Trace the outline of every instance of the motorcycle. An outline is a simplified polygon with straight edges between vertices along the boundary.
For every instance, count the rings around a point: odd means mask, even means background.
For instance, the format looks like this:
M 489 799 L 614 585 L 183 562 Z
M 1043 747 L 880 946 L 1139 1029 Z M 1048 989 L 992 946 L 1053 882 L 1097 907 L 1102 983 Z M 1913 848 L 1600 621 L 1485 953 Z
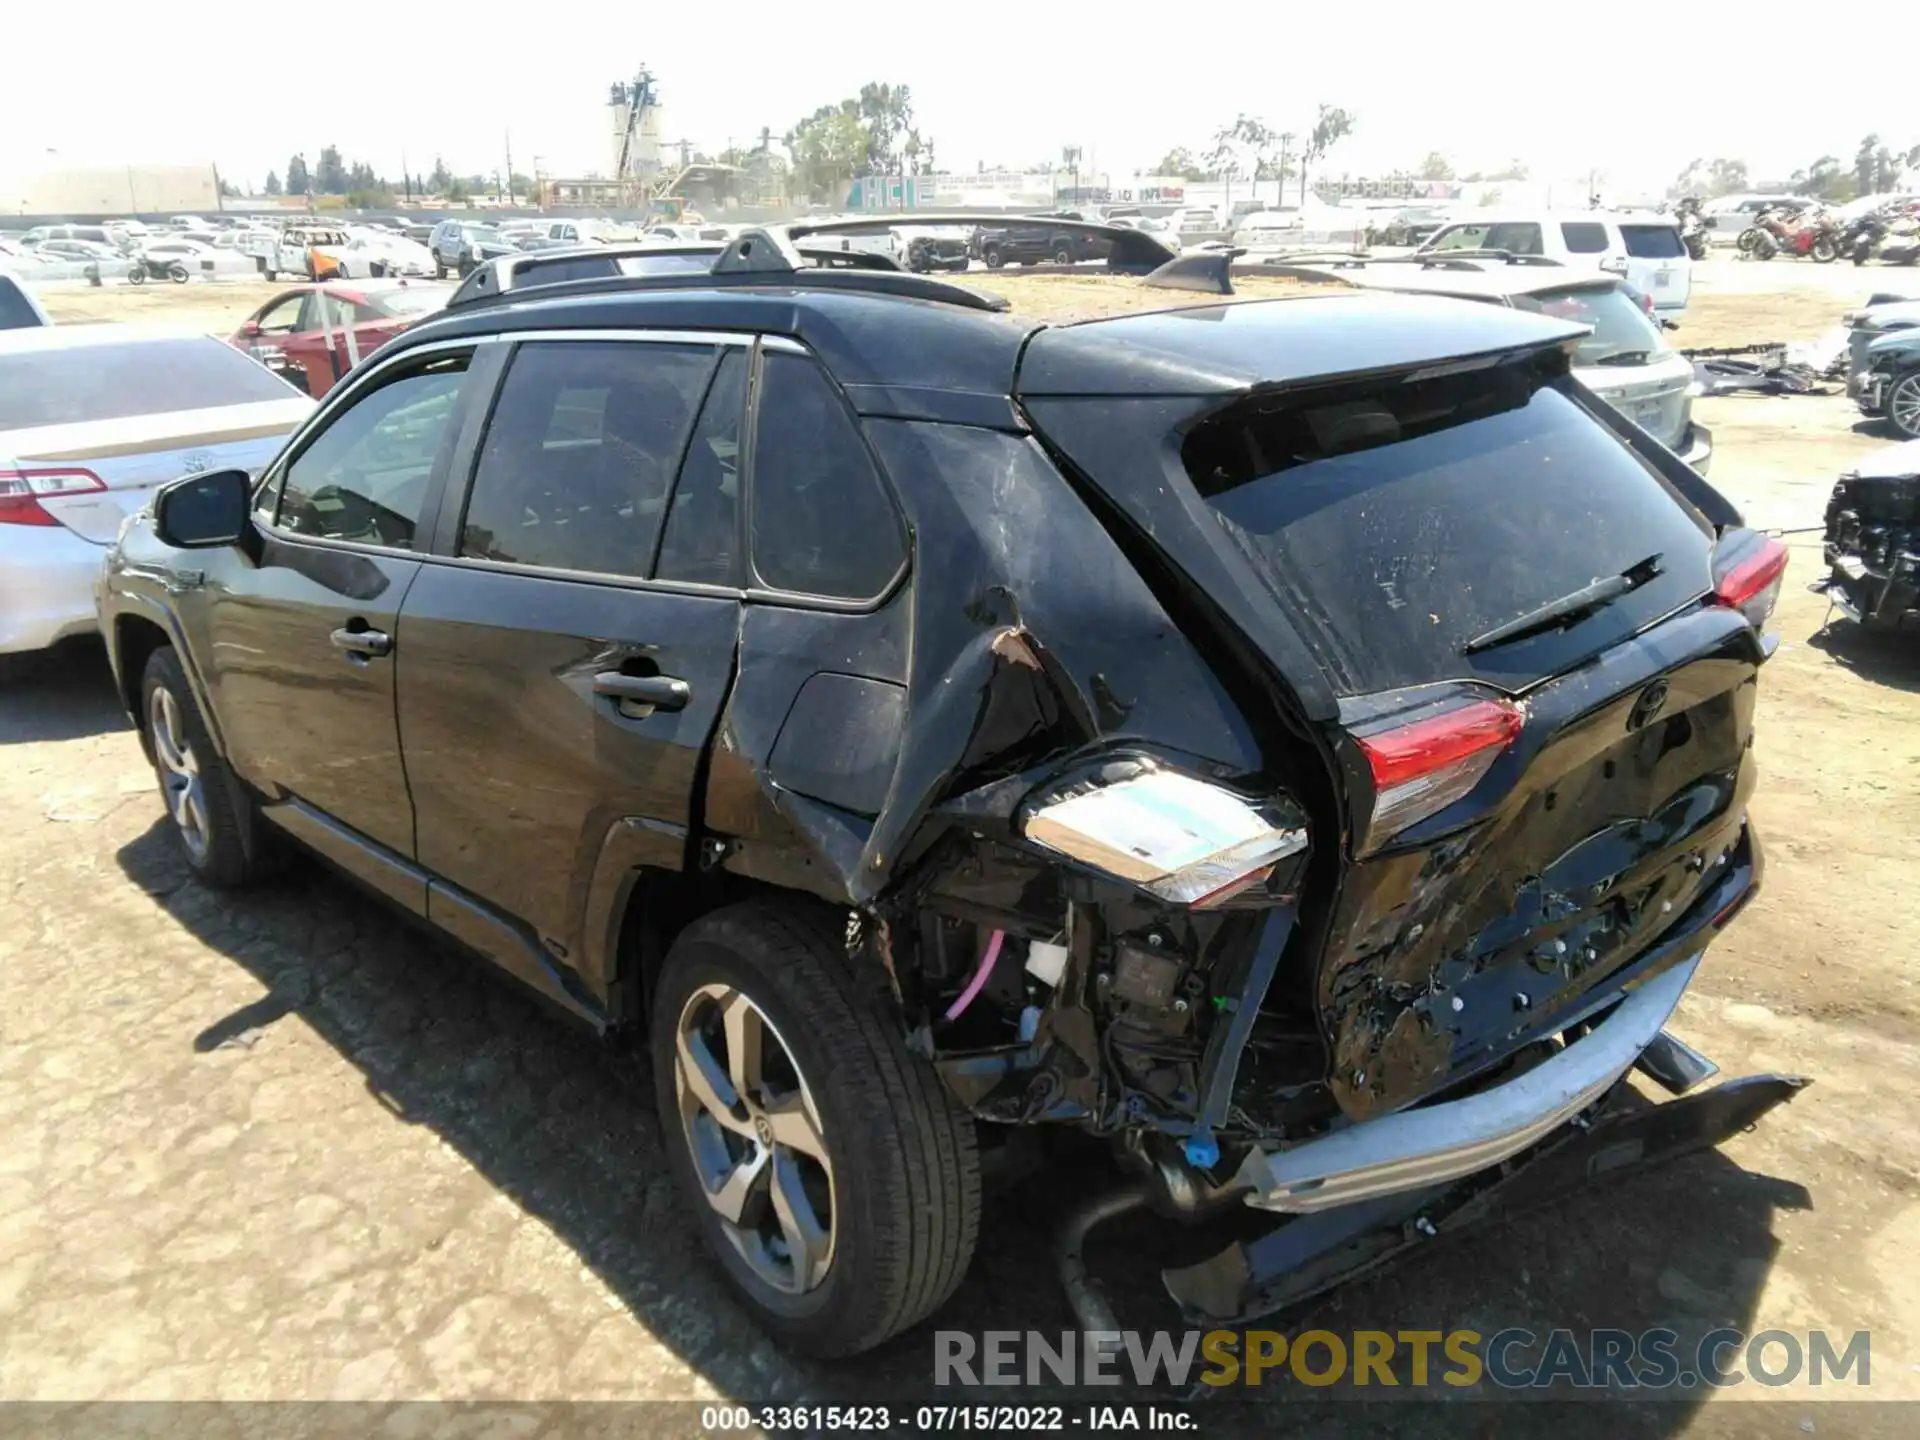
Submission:
M 1858 267 L 1876 255 L 1885 263 L 1911 265 L 1920 262 L 1920 208 L 1908 201 L 1884 206 L 1855 218 L 1840 239 L 1841 248 Z
M 186 284 L 190 278 L 190 272 L 183 263 L 176 261 L 164 263 L 136 257 L 130 265 L 127 275 L 128 282 L 133 285 L 142 285 L 150 277 L 157 279 L 164 277 L 177 284 Z
M 1690 257 L 1695 260 L 1706 259 L 1708 244 L 1709 228 L 1701 212 L 1699 201 L 1693 197 L 1686 197 L 1676 204 L 1674 213 L 1679 225 L 1679 233 Z
M 1838 227 L 1824 209 L 1795 212 L 1770 207 L 1756 212 L 1754 224 L 1740 234 L 1736 244 L 1751 259 L 1768 260 L 1781 253 L 1809 258 L 1823 264 L 1836 260 L 1841 252 Z

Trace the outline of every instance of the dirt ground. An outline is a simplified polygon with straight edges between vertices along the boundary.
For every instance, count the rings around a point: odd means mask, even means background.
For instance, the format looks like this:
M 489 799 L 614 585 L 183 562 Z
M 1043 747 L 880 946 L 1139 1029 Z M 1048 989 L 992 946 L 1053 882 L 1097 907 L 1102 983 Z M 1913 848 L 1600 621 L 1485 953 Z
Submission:
M 0 695 L 0 1177 L 0 1399 L 849 1399 L 932 1394 L 930 1328 L 840 1371 L 790 1361 L 749 1327 L 694 1252 L 665 1176 L 641 1061 L 601 1050 L 314 866 L 239 898 L 200 889 L 173 858 L 148 769 L 113 697 L 99 651 L 78 648 Z M 1289 1322 L 1346 1330 L 1590 1326 L 1871 1331 L 1871 1388 L 1744 1387 L 1629 1406 L 1476 1410 L 1476 1433 L 1913 1434 L 1911 1407 L 1834 1405 L 1835 1400 L 1920 1400 L 1920 898 L 1920 644 L 1870 641 L 1804 589 L 1819 574 L 1817 523 L 1833 476 L 1878 444 L 1844 398 L 1704 400 L 1697 413 L 1716 433 L 1713 477 L 1760 524 L 1795 532 L 1777 656 L 1763 675 L 1755 817 L 1769 854 L 1766 888 L 1710 954 L 1674 1028 L 1733 1075 L 1774 1069 L 1813 1077 L 1802 1097 L 1726 1147 L 1431 1250 Z M 1046 1234 L 1093 1177 L 1069 1168 L 992 1200 L 976 1265 L 942 1324 L 971 1333 L 1068 1324 L 1047 1259 Z M 1895 271 L 1705 263 L 1682 344 L 1811 338 Z M 1297 1386 L 1201 1407 L 1202 1433 L 1274 1426 L 1457 1433 L 1466 1417 L 1453 1405 L 1306 1405 Z M 58 319 L 163 318 L 227 330 L 272 291 L 243 284 L 49 293 Z M 1116 1225 L 1092 1246 L 1128 1324 L 1174 1325 L 1142 1263 L 1157 1237 Z M 639 1434 L 696 1428 L 693 1412 L 659 1411 Z

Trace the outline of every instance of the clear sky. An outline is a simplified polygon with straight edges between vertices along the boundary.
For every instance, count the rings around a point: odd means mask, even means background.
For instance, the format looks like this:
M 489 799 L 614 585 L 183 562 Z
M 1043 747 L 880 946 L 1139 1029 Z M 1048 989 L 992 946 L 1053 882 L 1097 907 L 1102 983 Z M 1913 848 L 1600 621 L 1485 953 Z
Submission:
M 943 169 L 1029 165 L 1079 143 L 1092 165 L 1116 175 L 1149 166 L 1173 144 L 1197 147 L 1241 110 L 1301 132 L 1322 100 L 1357 114 L 1356 133 L 1328 158 L 1333 171 L 1382 172 L 1441 149 L 1461 171 L 1524 159 L 1539 177 L 1605 172 L 1615 185 L 1660 188 L 1693 157 L 1745 158 L 1755 179 L 1780 178 L 1827 152 L 1847 161 L 1870 130 L 1898 149 L 1920 143 L 1920 101 L 1902 69 L 1920 47 L 1920 11 L 1900 2 L 1859 10 L 1645 0 L 1577 5 L 1346 4 L 1321 7 L 1090 4 L 967 7 L 945 22 L 916 5 L 650 4 L 635 0 L 441 6 L 188 5 L 193 21 L 157 24 L 151 3 L 97 0 L 82 7 L 12 4 L 4 28 L 11 57 L 0 99 L 0 172 L 67 163 L 214 163 L 244 187 L 327 144 L 397 180 L 402 162 L 423 173 L 439 153 L 456 173 L 494 171 L 510 136 L 515 170 L 561 173 L 610 168 L 606 87 L 646 62 L 663 85 L 665 135 L 713 151 L 791 123 L 873 79 L 906 84 Z M 325 14 L 325 28 L 303 35 L 301 19 Z

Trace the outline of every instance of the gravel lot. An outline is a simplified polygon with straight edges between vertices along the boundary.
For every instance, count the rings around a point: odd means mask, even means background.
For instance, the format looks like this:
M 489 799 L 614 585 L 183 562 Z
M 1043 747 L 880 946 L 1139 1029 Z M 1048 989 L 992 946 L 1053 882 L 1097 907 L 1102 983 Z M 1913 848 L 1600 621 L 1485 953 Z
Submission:
M 365 1399 L 863 1398 L 887 1386 L 928 1399 L 933 1342 L 924 1330 L 841 1373 L 789 1362 L 747 1325 L 693 1251 L 661 1162 L 642 1061 L 601 1049 L 313 865 L 240 898 L 199 889 L 171 855 L 150 773 L 114 699 L 98 648 L 77 647 L 0 694 L 0 1064 L 0 1399 Z M 1778 623 L 1784 643 L 1763 682 L 1757 819 L 1770 856 L 1767 889 L 1708 958 L 1677 1028 L 1731 1073 L 1785 1069 L 1816 1079 L 1804 1096 L 1725 1148 L 1435 1250 L 1338 1296 L 1311 1319 L 1339 1330 L 1591 1326 L 1872 1331 L 1872 1398 L 1920 1399 L 1920 993 L 1911 957 L 1920 949 L 1920 643 L 1871 643 L 1803 590 L 1819 572 L 1818 535 L 1801 533 Z M 1714 477 L 1762 526 L 1815 527 L 1834 474 L 1884 440 L 1839 397 L 1702 401 L 1717 442 Z M 991 1202 L 977 1263 L 945 1323 L 973 1331 L 1067 1324 L 1045 1255 L 1045 1232 L 1092 1177 L 1069 1165 Z M 1683 344 L 1812 337 L 1875 285 L 1920 280 L 1903 271 L 1705 262 Z M 1631 1429 L 1656 1433 L 1913 1433 L 1892 1408 L 1840 1409 L 1835 1392 L 1747 1387 L 1634 1410 Z M 49 293 L 59 319 L 170 318 L 226 330 L 279 287 L 240 283 Z M 1156 1238 L 1116 1226 L 1094 1245 L 1094 1266 L 1124 1278 Z M 1144 1272 L 1116 1285 L 1124 1317 L 1139 1326 L 1174 1323 Z M 1300 1391 L 1281 1389 L 1219 1416 L 1298 1422 Z M 1619 1434 L 1626 1415 L 1588 1405 L 1557 1427 Z M 1449 1433 L 1441 1411 L 1402 1406 L 1391 1423 Z M 1480 1413 L 1489 1433 L 1543 1416 Z

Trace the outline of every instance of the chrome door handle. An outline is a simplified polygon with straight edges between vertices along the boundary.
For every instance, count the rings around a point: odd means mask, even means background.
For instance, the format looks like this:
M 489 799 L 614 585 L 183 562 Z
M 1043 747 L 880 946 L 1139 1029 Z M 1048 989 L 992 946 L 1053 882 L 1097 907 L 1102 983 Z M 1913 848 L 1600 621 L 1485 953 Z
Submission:
M 355 630 L 340 628 L 331 632 L 331 643 L 337 648 L 362 657 L 376 657 L 388 655 L 392 648 L 392 640 L 386 633 L 370 630 Z

